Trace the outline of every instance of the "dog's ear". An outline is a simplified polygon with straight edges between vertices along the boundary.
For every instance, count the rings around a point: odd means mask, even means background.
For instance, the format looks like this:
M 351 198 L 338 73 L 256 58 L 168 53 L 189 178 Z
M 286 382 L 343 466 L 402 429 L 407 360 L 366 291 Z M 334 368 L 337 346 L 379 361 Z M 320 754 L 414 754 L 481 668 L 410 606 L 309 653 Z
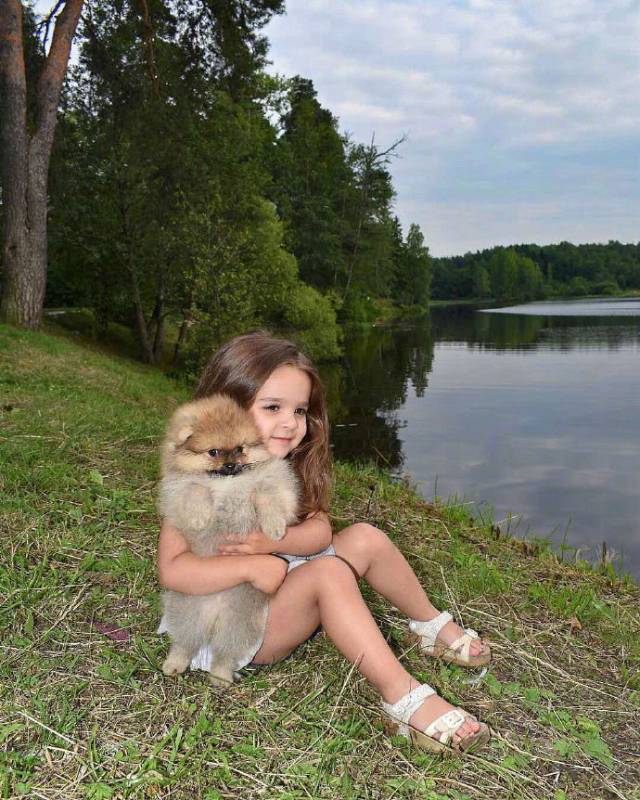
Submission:
M 176 434 L 176 445 L 180 447 L 184 445 L 187 441 L 193 434 L 194 430 L 193 425 L 186 424 L 179 428 Z
M 192 404 L 187 404 L 176 411 L 170 425 L 171 437 L 176 447 L 182 447 L 193 434 L 197 425 L 198 417 L 195 412 Z

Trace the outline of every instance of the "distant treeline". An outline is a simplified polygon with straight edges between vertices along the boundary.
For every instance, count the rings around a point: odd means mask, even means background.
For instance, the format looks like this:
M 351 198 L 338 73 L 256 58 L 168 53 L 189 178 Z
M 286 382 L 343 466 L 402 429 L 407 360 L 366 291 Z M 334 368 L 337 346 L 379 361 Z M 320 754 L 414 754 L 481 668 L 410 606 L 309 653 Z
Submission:
M 640 244 L 623 244 L 611 240 L 608 244 L 588 244 L 576 245 L 566 242 L 543 246 L 532 244 L 516 245 L 508 248 L 498 247 L 454 257 L 433 259 L 431 295 L 434 299 L 494 298 L 500 301 L 523 301 L 556 296 L 610 295 L 634 289 L 640 290 Z

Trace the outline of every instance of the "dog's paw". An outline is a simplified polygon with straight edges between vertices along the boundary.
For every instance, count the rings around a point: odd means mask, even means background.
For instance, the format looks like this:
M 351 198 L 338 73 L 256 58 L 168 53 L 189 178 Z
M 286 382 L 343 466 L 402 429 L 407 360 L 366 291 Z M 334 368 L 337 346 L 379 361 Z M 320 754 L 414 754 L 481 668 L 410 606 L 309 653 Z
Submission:
M 263 519 L 261 523 L 261 527 L 266 536 L 267 536 L 273 540 L 279 540 L 283 538 L 286 532 L 286 521 L 281 517 Z
M 189 664 L 189 659 L 175 655 L 170 654 L 165 660 L 162 666 L 163 673 L 167 676 L 174 676 L 183 673 L 187 668 Z
M 233 685 L 235 677 L 234 674 L 231 670 L 221 667 L 213 668 L 209 675 L 209 680 L 212 685 L 220 687 L 229 687 Z

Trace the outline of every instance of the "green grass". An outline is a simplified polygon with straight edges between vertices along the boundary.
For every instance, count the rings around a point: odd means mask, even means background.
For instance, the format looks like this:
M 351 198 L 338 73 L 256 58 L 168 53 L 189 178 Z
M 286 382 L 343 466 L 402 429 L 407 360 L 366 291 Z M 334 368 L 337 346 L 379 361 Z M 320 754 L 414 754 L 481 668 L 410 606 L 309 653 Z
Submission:
M 289 798 L 419 798 L 423 800 L 635 798 L 640 780 L 640 589 L 631 580 L 562 561 L 542 543 L 534 545 L 504 536 L 488 521 L 473 521 L 462 505 L 426 504 L 410 487 L 366 466 L 337 465 L 333 512 L 336 528 L 364 519 L 386 530 L 405 552 L 436 603 L 455 612 L 490 639 L 495 659 L 485 676 L 420 658 L 410 644 L 402 615 L 365 589 L 372 611 L 393 648 L 412 672 L 489 723 L 496 732 L 488 749 L 462 759 L 431 756 L 383 733 L 376 694 L 323 635 L 304 645 L 286 662 L 248 674 L 230 692 L 211 688 L 201 672 L 169 681 L 159 671 L 167 644 L 155 632 L 159 611 L 154 555 L 158 522 L 154 508 L 158 443 L 168 412 L 187 395 L 158 371 L 78 344 L 71 336 L 31 333 L 0 326 L 0 535 L 0 625 L 3 632 L 0 666 L 0 798 Z M 116 642 L 98 631 L 96 623 L 114 623 L 130 631 L 129 641 Z

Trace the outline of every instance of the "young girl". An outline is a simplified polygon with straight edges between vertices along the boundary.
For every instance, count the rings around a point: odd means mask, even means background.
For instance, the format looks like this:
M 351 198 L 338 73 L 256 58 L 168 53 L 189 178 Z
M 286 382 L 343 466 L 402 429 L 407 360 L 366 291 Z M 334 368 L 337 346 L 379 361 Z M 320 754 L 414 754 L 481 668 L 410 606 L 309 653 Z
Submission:
M 342 653 L 380 693 L 390 727 L 426 749 L 438 750 L 447 744 L 457 750 L 476 748 L 489 740 L 489 729 L 469 714 L 450 705 L 426 684 L 420 685 L 402 666 L 380 632 L 359 591 L 357 579 L 362 578 L 409 618 L 409 625 L 423 653 L 469 667 L 488 663 L 491 651 L 473 630 L 462 631 L 447 612 L 440 614 L 432 605 L 407 561 L 385 534 L 369 524 L 356 523 L 333 536 L 328 517 L 330 466 L 327 417 L 322 387 L 313 363 L 292 343 L 258 331 L 227 341 L 211 358 L 197 387 L 196 398 L 225 392 L 251 412 L 269 451 L 278 458 L 290 458 L 299 476 L 303 494 L 300 523 L 288 528 L 283 539 L 275 543 L 257 529 L 241 542 L 229 538 L 218 556 L 198 557 L 191 553 L 180 531 L 165 519 L 160 532 L 158 563 L 160 581 L 167 589 L 194 594 L 207 594 L 248 581 L 270 596 L 268 621 L 262 646 L 253 657 L 253 664 L 269 664 L 284 658 L 321 626 Z M 202 666 L 202 653 L 192 661 L 192 666 Z M 275 550 L 286 558 L 273 556 Z

